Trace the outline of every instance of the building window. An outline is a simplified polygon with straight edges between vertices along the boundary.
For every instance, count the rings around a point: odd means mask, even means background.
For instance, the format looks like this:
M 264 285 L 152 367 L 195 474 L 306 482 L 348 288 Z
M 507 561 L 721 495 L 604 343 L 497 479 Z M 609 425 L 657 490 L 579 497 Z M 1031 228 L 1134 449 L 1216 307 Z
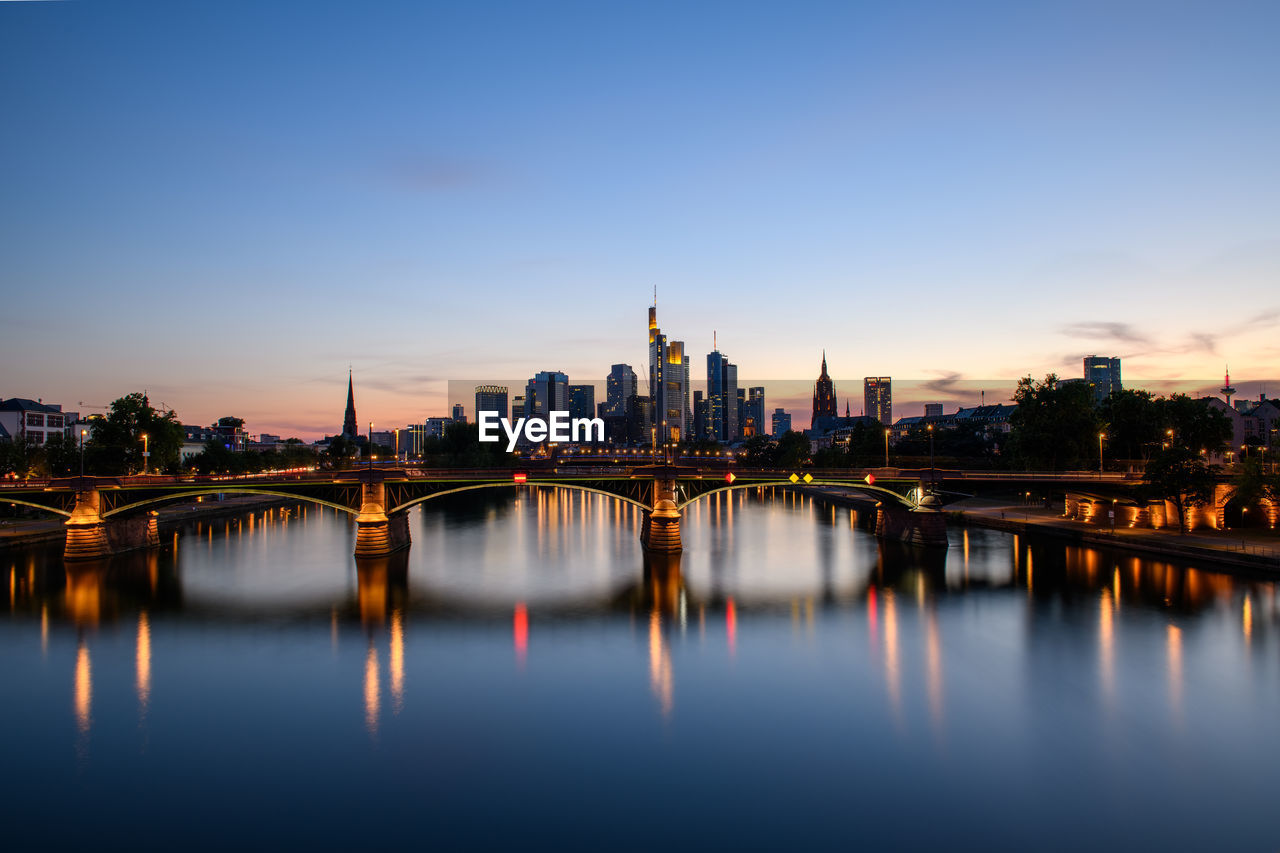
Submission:
M 43 432 L 32 432 L 28 431 L 26 434 L 29 441 L 34 444 L 41 445 L 44 443 L 45 435 Z
M 54 415 L 49 415 L 47 418 L 47 427 L 61 429 L 64 425 L 62 416 Z
M 31 426 L 44 427 L 44 415 L 37 413 L 26 413 L 26 425 Z

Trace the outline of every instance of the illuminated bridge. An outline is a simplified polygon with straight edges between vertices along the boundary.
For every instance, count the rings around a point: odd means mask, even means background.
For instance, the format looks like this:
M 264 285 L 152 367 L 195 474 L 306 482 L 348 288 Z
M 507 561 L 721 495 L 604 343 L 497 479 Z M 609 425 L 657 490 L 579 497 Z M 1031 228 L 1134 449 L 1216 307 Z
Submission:
M 407 511 L 422 502 L 447 495 L 482 489 L 545 488 L 576 490 L 601 494 L 638 507 L 644 515 L 640 541 L 649 552 L 670 553 L 681 551 L 680 521 L 685 508 L 706 495 L 729 490 L 764 487 L 837 486 L 877 503 L 877 536 L 923 545 L 946 546 L 945 520 L 936 498 L 926 496 L 927 479 L 917 473 L 885 472 L 879 477 L 859 471 L 820 472 L 736 471 L 669 465 L 632 467 L 562 467 L 543 470 L 478 469 L 451 471 L 426 471 L 410 468 L 373 468 L 332 472 L 236 477 L 78 477 L 57 479 L 38 484 L 6 485 L 0 492 L 0 500 L 44 510 L 66 517 L 66 560 L 94 559 L 127 550 L 158 545 L 156 509 L 166 504 L 209 494 L 274 496 L 319 504 L 354 516 L 357 524 L 356 556 L 385 556 L 410 545 Z

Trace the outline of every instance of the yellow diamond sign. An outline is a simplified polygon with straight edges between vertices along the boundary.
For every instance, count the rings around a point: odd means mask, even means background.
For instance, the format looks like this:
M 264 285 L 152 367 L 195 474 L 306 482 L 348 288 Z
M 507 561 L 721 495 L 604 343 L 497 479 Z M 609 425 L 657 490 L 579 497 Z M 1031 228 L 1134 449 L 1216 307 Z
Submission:
M 807 484 L 811 483 L 814 479 L 811 474 L 806 473 L 803 478 L 806 483 Z
M 789 478 L 790 482 L 794 483 L 798 482 L 799 478 L 796 474 L 793 473 Z

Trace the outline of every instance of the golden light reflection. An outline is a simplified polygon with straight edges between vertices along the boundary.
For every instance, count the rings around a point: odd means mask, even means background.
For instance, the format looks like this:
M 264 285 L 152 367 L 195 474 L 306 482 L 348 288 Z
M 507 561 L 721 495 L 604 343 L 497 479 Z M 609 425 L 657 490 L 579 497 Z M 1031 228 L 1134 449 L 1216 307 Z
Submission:
M 661 712 L 664 717 L 669 717 L 673 709 L 673 673 L 669 650 L 666 645 L 661 630 L 661 616 L 656 608 L 650 612 L 649 627 L 649 648 L 651 689 L 658 700 Z
M 962 532 L 963 552 L 963 557 L 964 575 L 967 580 L 969 570 L 970 548 L 969 537 L 967 528 Z
M 77 728 L 82 735 L 88 733 L 91 723 L 92 682 L 90 657 L 86 644 L 81 640 L 77 652 L 74 673 L 74 685 L 73 690 L 74 706 Z
M 393 704 L 393 713 L 398 715 L 403 708 L 404 692 L 404 651 L 403 612 L 398 608 L 392 611 L 389 663 L 391 682 L 391 689 Z
M 1113 605 L 1115 609 L 1119 609 L 1121 598 L 1121 577 L 1118 565 L 1113 572 Z
M 1169 685 L 1169 694 L 1171 711 L 1176 719 L 1180 718 L 1182 709 L 1183 683 L 1183 668 L 1182 635 L 1181 629 L 1174 625 L 1169 625 L 1167 629 L 1167 661 Z
M 902 722 L 901 681 L 899 655 L 899 643 L 895 596 L 891 590 L 884 590 L 884 634 L 885 650 L 884 661 L 886 684 L 891 705 L 897 723 L 901 728 Z
M 940 636 L 936 610 L 931 608 L 928 612 L 926 627 L 926 658 L 927 690 L 930 714 L 936 733 L 940 735 L 944 719 L 943 696 L 943 681 Z
M 1250 595 L 1246 593 L 1244 597 L 1242 612 L 1242 628 L 1244 637 L 1247 643 L 1251 640 L 1252 630 L 1252 605 Z
M 1116 686 L 1115 681 L 1114 616 L 1114 608 L 1110 589 L 1103 589 L 1100 598 L 1099 643 L 1099 662 L 1101 685 L 1104 697 L 1109 706 L 1114 703 Z
M 49 622 L 48 607 L 45 603 L 41 609 L 41 646 L 42 656 L 46 655 L 48 650 L 49 632 Z
M 136 644 L 136 687 L 141 714 L 145 715 L 148 708 L 151 688 L 151 637 L 147 613 L 143 611 L 139 616 Z
M 67 610 L 76 624 L 94 626 L 98 625 L 101 609 L 101 597 L 103 577 L 103 571 L 97 567 L 83 566 L 73 570 L 69 568 L 67 572 L 65 598 Z
M 1026 554 L 1026 574 L 1028 597 L 1033 593 L 1033 561 L 1031 549 L 1028 546 Z
M 376 735 L 378 731 L 378 720 L 380 708 L 380 684 L 379 667 L 376 651 L 371 641 L 366 654 L 364 683 L 365 725 L 371 735 Z

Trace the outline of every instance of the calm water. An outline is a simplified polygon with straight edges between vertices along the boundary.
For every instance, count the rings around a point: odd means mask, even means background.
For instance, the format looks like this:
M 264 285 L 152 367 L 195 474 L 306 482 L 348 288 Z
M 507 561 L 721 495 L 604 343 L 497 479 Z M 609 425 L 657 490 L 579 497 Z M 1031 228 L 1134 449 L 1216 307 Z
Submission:
M 685 517 L 685 553 L 678 560 L 646 564 L 637 543 L 635 514 L 598 496 L 536 492 L 456 501 L 414 511 L 408 555 L 356 567 L 347 517 L 300 507 L 192 526 L 161 549 L 66 572 L 55 549 L 2 553 L 9 603 L 0 623 L 0 799 L 7 849 L 120 845 L 148 848 L 413 847 L 708 849 L 923 848 L 1276 850 L 1280 845 L 1280 636 L 1275 583 L 990 532 L 953 530 L 950 551 L 932 556 L 881 545 L 851 512 L 796 498 L 742 494 L 703 501 Z

